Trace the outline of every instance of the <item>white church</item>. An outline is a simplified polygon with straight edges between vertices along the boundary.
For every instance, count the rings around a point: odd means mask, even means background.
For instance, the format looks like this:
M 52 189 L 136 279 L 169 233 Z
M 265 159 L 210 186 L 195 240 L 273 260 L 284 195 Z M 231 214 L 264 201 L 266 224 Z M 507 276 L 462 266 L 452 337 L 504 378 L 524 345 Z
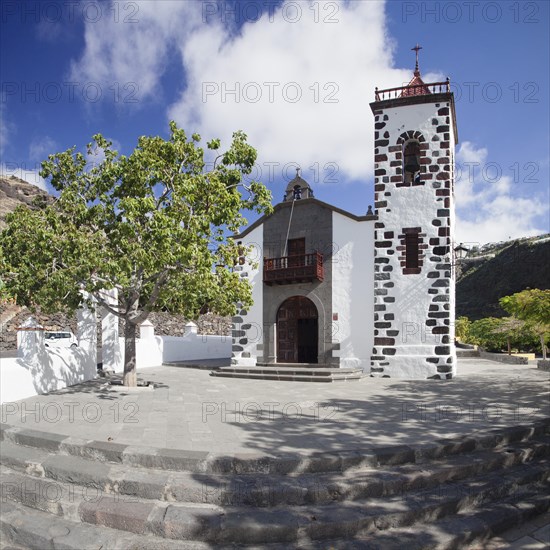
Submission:
M 279 368 L 276 372 L 297 367 L 326 369 L 330 372 L 359 372 L 367 376 L 415 379 L 448 379 L 456 375 L 456 355 L 454 349 L 455 288 L 453 260 L 454 202 L 454 153 L 457 136 L 454 99 L 448 82 L 424 84 L 419 71 L 417 60 L 413 78 L 407 86 L 375 91 L 375 101 L 370 104 L 374 118 L 375 203 L 364 215 L 358 216 L 316 199 L 312 187 L 298 174 L 287 186 L 283 201 L 276 205 L 272 214 L 261 218 L 235 238 L 244 245 L 253 247 L 253 257 L 235 268 L 252 283 L 254 304 L 249 310 L 241 310 L 233 320 L 232 367 L 227 371 L 255 373 L 254 369 Z

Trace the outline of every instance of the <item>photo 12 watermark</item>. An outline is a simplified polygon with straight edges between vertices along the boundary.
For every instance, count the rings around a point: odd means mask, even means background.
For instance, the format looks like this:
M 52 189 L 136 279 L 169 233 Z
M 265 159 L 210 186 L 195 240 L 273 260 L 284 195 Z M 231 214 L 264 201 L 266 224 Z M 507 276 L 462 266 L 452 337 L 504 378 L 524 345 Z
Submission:
M 140 7 L 138 1 L 116 1 L 105 2 L 101 1 L 75 0 L 52 1 L 44 0 L 3 0 L 0 4 L 0 17 L 3 24 L 14 23 L 32 24 L 45 23 L 96 23 L 110 21 L 115 23 L 134 24 L 138 23 Z
M 203 103 L 217 101 L 224 104 L 229 103 L 237 104 L 242 103 L 254 104 L 263 100 L 271 104 L 278 103 L 297 103 L 301 101 L 312 101 L 316 103 L 335 104 L 339 103 L 338 94 L 340 90 L 338 83 L 331 81 L 326 82 L 300 83 L 295 81 L 281 82 L 274 81 L 260 82 L 251 81 L 247 82 L 204 81 L 201 87 L 201 97 Z
M 304 21 L 325 24 L 336 24 L 340 22 L 339 15 L 341 7 L 340 3 L 336 1 L 318 1 L 308 2 L 288 1 L 281 3 L 274 0 L 265 0 L 261 2 L 243 1 L 236 2 L 223 0 L 209 0 L 202 2 L 202 22 L 208 24 L 216 23 L 231 24 L 242 24 L 256 22 L 261 19 L 271 23 L 285 23 L 294 24 Z

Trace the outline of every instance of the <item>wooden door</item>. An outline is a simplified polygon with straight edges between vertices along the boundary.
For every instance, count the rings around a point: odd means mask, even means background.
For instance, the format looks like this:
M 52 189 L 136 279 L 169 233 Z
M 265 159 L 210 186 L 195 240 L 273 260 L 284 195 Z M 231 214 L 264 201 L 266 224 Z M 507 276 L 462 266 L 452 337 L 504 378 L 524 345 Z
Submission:
M 279 309 L 277 316 L 277 363 L 317 363 L 318 337 L 318 314 L 316 306 L 307 297 L 296 296 L 286 300 Z

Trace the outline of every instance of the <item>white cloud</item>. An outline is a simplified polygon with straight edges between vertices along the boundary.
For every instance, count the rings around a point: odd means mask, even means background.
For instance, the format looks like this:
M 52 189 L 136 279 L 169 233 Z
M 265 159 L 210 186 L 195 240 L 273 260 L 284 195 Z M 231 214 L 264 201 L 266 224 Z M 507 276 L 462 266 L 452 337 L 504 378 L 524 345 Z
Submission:
M 545 233 L 545 228 L 538 227 L 537 218 L 548 213 L 548 206 L 536 197 L 524 197 L 513 194 L 514 189 L 512 177 L 504 174 L 502 169 L 497 163 L 490 160 L 487 148 L 479 148 L 467 141 L 461 144 L 456 157 L 456 181 L 455 194 L 457 210 L 457 242 L 478 243 L 496 242 L 513 238 L 529 236 Z
M 34 138 L 29 147 L 29 158 L 33 161 L 40 162 L 47 159 L 48 155 L 53 154 L 58 152 L 58 148 L 57 144 L 54 139 L 48 136 L 45 136 L 41 138 Z
M 202 2 L 144 1 L 129 3 L 128 7 L 133 10 L 120 9 L 119 2 L 111 0 L 111 6 L 104 6 L 103 12 L 112 14 L 98 21 L 88 21 L 85 26 L 85 50 L 80 60 L 71 64 L 70 79 L 82 84 L 94 82 L 100 85 L 103 91 L 102 97 L 113 97 L 108 92 L 117 82 L 120 88 L 136 93 L 132 98 L 141 101 L 156 96 L 159 90 L 159 83 L 168 62 L 167 54 L 174 41 L 179 36 L 185 37 L 189 29 L 200 22 Z M 136 83 L 137 87 L 123 88 Z M 111 16 L 118 10 L 118 18 Z
M 7 120 L 6 111 L 6 106 L 4 94 L 0 95 L 0 154 L 3 154 L 9 142 L 10 136 L 13 130 L 12 124 Z
M 46 181 L 39 175 L 39 169 L 28 169 L 24 167 L 13 167 L 4 163 L 0 163 L 0 176 L 7 177 L 14 176 L 25 181 L 30 184 L 34 185 L 45 191 L 47 191 Z
M 266 162 L 297 163 L 306 168 L 318 162 L 321 167 L 328 163 L 337 163 L 339 177 L 365 179 L 373 174 L 373 139 L 372 116 L 368 103 L 373 99 L 374 87 L 388 88 L 401 85 L 410 79 L 413 60 L 409 69 L 393 68 L 393 43 L 386 30 L 384 2 L 307 2 L 285 2 L 269 15 L 264 4 L 260 20 L 251 22 L 256 16 L 237 2 L 237 15 L 224 12 L 226 3 L 206 2 L 140 2 L 136 24 L 107 22 L 87 24 L 85 32 L 86 49 L 81 59 L 72 65 L 72 79 L 79 81 L 96 81 L 108 85 L 114 82 L 137 82 L 141 99 L 160 97 L 160 81 L 167 65 L 176 58 L 185 74 L 185 88 L 166 114 L 190 132 L 198 131 L 205 137 L 220 137 L 227 143 L 233 131 L 241 129 L 248 133 L 249 141 L 260 151 L 259 166 Z M 249 20 L 238 29 L 231 19 L 235 17 Z M 237 88 L 237 95 L 229 93 Z M 297 93 L 302 96 L 294 102 Z M 264 165 L 264 182 L 267 173 Z

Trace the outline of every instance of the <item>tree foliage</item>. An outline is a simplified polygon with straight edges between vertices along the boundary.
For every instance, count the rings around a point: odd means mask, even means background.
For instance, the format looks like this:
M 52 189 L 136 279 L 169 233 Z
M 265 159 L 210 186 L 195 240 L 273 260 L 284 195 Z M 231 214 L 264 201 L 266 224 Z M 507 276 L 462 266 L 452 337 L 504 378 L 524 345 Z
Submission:
M 36 210 L 21 207 L 7 217 L 8 226 L 1 235 L 2 265 L 0 276 L 19 304 L 49 312 L 61 311 L 72 312 L 84 304 L 84 292 L 125 321 L 127 342 L 125 368 L 125 383 L 135 385 L 135 329 L 152 311 L 165 310 L 194 318 L 207 310 L 223 315 L 234 314 L 236 302 L 248 307 L 252 302 L 250 284 L 232 269 L 242 251 L 230 236 L 247 223 L 242 211 L 271 212 L 271 196 L 266 187 L 255 181 L 245 185 L 242 178 L 251 173 L 257 155 L 244 133 L 236 132 L 228 149 L 221 153 L 220 139 L 206 143 L 215 159 L 212 168 L 208 170 L 199 134 L 189 137 L 171 121 L 169 139 L 141 136 L 133 152 L 127 157 L 112 149 L 112 144 L 99 133 L 88 146 L 88 155 L 99 152 L 104 160 L 90 167 L 86 157 L 75 148 L 50 156 L 42 165 L 42 174 L 60 194 L 55 201 Z M 118 288 L 119 302 L 114 307 L 105 301 L 102 290 Z
M 472 322 L 471 324 L 468 343 L 479 345 L 488 351 L 495 352 L 507 351 L 509 353 L 514 349 L 518 351 L 529 351 L 535 349 L 537 342 L 536 336 L 527 324 L 517 320 L 512 317 L 500 318 L 489 317 Z
M 471 321 L 466 316 L 462 316 L 457 318 L 455 322 L 455 333 L 456 337 L 460 339 L 460 341 L 464 343 L 470 341 L 470 337 Z
M 515 317 L 525 322 L 530 330 L 539 337 L 543 358 L 546 359 L 547 353 L 547 342 L 550 336 L 550 290 L 529 289 L 520 292 L 500 299 L 500 305 L 509 313 Z

